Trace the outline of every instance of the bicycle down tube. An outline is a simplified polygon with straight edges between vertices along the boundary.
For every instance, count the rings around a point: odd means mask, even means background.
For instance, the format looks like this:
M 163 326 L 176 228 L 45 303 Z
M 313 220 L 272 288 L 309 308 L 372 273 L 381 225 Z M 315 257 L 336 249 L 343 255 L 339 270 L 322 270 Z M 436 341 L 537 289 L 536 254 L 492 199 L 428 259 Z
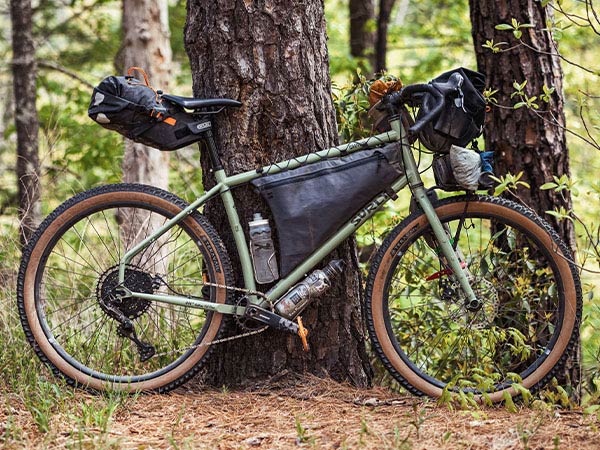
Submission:
M 399 120 L 390 121 L 393 131 L 266 166 L 260 169 L 227 176 L 222 168 L 215 171 L 216 185 L 147 237 L 124 255 L 119 266 L 119 282 L 123 285 L 126 266 L 136 255 L 154 242 L 186 216 L 191 214 L 219 193 L 225 208 L 240 260 L 245 288 L 250 291 L 256 291 L 252 262 L 244 233 L 230 189 L 236 186 L 247 183 L 265 174 L 272 174 L 291 169 L 307 164 L 369 148 L 375 144 L 381 144 L 401 140 L 405 174 L 397 179 L 389 188 L 394 192 L 398 192 L 410 184 L 415 197 L 428 219 L 442 251 L 469 301 L 475 299 L 475 295 L 455 253 L 449 239 L 426 194 L 407 137 Z M 260 300 L 253 295 L 248 296 L 250 303 L 265 307 L 283 295 L 307 273 L 378 211 L 383 204 L 390 200 L 390 196 L 384 192 L 374 198 L 304 261 L 266 293 L 266 299 Z M 181 296 L 132 292 L 122 286 L 122 291 L 126 295 L 159 302 L 214 311 L 227 314 L 242 314 L 245 308 L 233 305 L 217 304 L 198 299 Z

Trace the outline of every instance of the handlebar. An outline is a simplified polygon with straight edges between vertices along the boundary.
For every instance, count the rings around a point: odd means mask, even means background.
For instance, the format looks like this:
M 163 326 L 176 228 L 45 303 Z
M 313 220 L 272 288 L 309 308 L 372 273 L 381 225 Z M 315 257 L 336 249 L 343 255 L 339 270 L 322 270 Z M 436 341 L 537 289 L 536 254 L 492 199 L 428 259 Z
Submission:
M 444 98 L 441 92 L 429 84 L 414 84 L 406 86 L 399 91 L 388 95 L 386 101 L 389 104 L 396 106 L 407 102 L 412 99 L 415 94 L 422 93 L 429 93 L 434 97 L 435 103 L 429 112 L 418 120 L 414 125 L 409 128 L 409 133 L 416 134 L 420 132 L 425 125 L 437 118 L 442 111 L 445 103 Z

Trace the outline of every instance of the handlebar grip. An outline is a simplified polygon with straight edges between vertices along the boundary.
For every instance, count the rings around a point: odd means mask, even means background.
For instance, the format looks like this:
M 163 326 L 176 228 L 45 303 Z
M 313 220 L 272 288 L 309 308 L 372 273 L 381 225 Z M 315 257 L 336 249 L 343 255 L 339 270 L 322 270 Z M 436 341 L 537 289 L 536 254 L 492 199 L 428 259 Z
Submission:
M 438 117 L 444 106 L 444 97 L 442 93 L 429 84 L 416 84 L 412 85 L 408 85 L 398 92 L 388 95 L 388 101 L 392 104 L 396 105 L 410 99 L 415 93 L 429 93 L 435 98 L 435 104 L 431 110 L 424 116 L 417 121 L 408 131 L 412 134 L 418 134 L 425 125 Z

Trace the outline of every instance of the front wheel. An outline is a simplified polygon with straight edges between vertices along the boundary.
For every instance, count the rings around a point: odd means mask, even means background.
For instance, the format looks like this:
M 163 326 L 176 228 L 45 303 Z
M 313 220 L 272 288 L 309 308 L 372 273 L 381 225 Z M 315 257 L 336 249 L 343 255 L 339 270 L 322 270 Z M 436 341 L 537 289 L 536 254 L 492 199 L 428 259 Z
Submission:
M 414 394 L 440 397 L 445 390 L 471 392 L 480 399 L 484 397 L 494 402 L 502 400 L 505 393 L 518 394 L 512 383 L 517 382 L 531 390 L 539 389 L 560 370 L 577 340 L 582 305 L 580 281 L 567 249 L 552 228 L 532 211 L 506 199 L 480 196 L 450 198 L 435 204 L 435 210 L 454 245 L 479 302 L 476 306 L 467 302 L 458 283 L 439 252 L 435 237 L 423 212 L 419 211 L 410 215 L 388 235 L 373 262 L 367 284 L 367 322 L 373 346 L 385 366 L 400 384 Z
M 119 263 L 123 255 L 181 211 L 188 204 L 173 195 L 154 187 L 130 184 L 104 186 L 81 193 L 61 205 L 44 221 L 24 251 L 18 278 L 18 304 L 23 328 L 36 353 L 54 372 L 72 384 L 99 390 L 113 389 L 128 391 L 167 391 L 176 387 L 196 374 L 212 348 L 209 344 L 219 338 L 223 314 L 131 297 L 117 297 Z M 232 269 L 224 246 L 212 226 L 198 213 L 187 216 L 135 256 L 125 270 L 124 286 L 134 292 L 191 296 L 217 303 L 231 302 L 227 291 L 219 286 L 232 285 Z M 124 326 L 125 318 L 133 324 L 133 330 Z

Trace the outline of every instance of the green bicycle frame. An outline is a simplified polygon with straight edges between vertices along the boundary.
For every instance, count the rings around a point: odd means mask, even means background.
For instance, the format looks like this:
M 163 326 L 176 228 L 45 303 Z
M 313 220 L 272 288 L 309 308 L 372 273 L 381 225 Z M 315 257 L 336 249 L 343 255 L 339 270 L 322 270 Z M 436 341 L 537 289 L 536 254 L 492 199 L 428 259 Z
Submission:
M 222 198 L 241 264 L 245 290 L 256 291 L 252 261 L 244 233 L 230 189 L 249 182 L 266 174 L 272 174 L 331 158 L 337 157 L 382 144 L 401 141 L 404 174 L 391 184 L 390 189 L 396 193 L 409 185 L 416 200 L 427 217 L 442 252 L 465 294 L 468 302 L 477 301 L 467 276 L 437 215 L 426 193 L 404 128 L 399 119 L 390 121 L 392 131 L 267 166 L 228 177 L 223 169 L 215 170 L 216 185 L 123 255 L 119 265 L 119 280 L 122 296 L 133 296 L 148 300 L 230 314 L 243 314 L 245 307 L 213 303 L 190 297 L 159 294 L 153 294 L 134 292 L 124 287 L 125 268 L 137 254 L 153 243 L 180 221 L 193 213 L 209 200 L 218 195 Z M 320 247 L 270 290 L 266 294 L 266 298 L 259 298 L 255 295 L 249 295 L 249 303 L 265 308 L 269 303 L 273 303 L 291 288 L 307 273 L 370 218 L 391 198 L 387 193 L 381 193 L 367 204 Z

